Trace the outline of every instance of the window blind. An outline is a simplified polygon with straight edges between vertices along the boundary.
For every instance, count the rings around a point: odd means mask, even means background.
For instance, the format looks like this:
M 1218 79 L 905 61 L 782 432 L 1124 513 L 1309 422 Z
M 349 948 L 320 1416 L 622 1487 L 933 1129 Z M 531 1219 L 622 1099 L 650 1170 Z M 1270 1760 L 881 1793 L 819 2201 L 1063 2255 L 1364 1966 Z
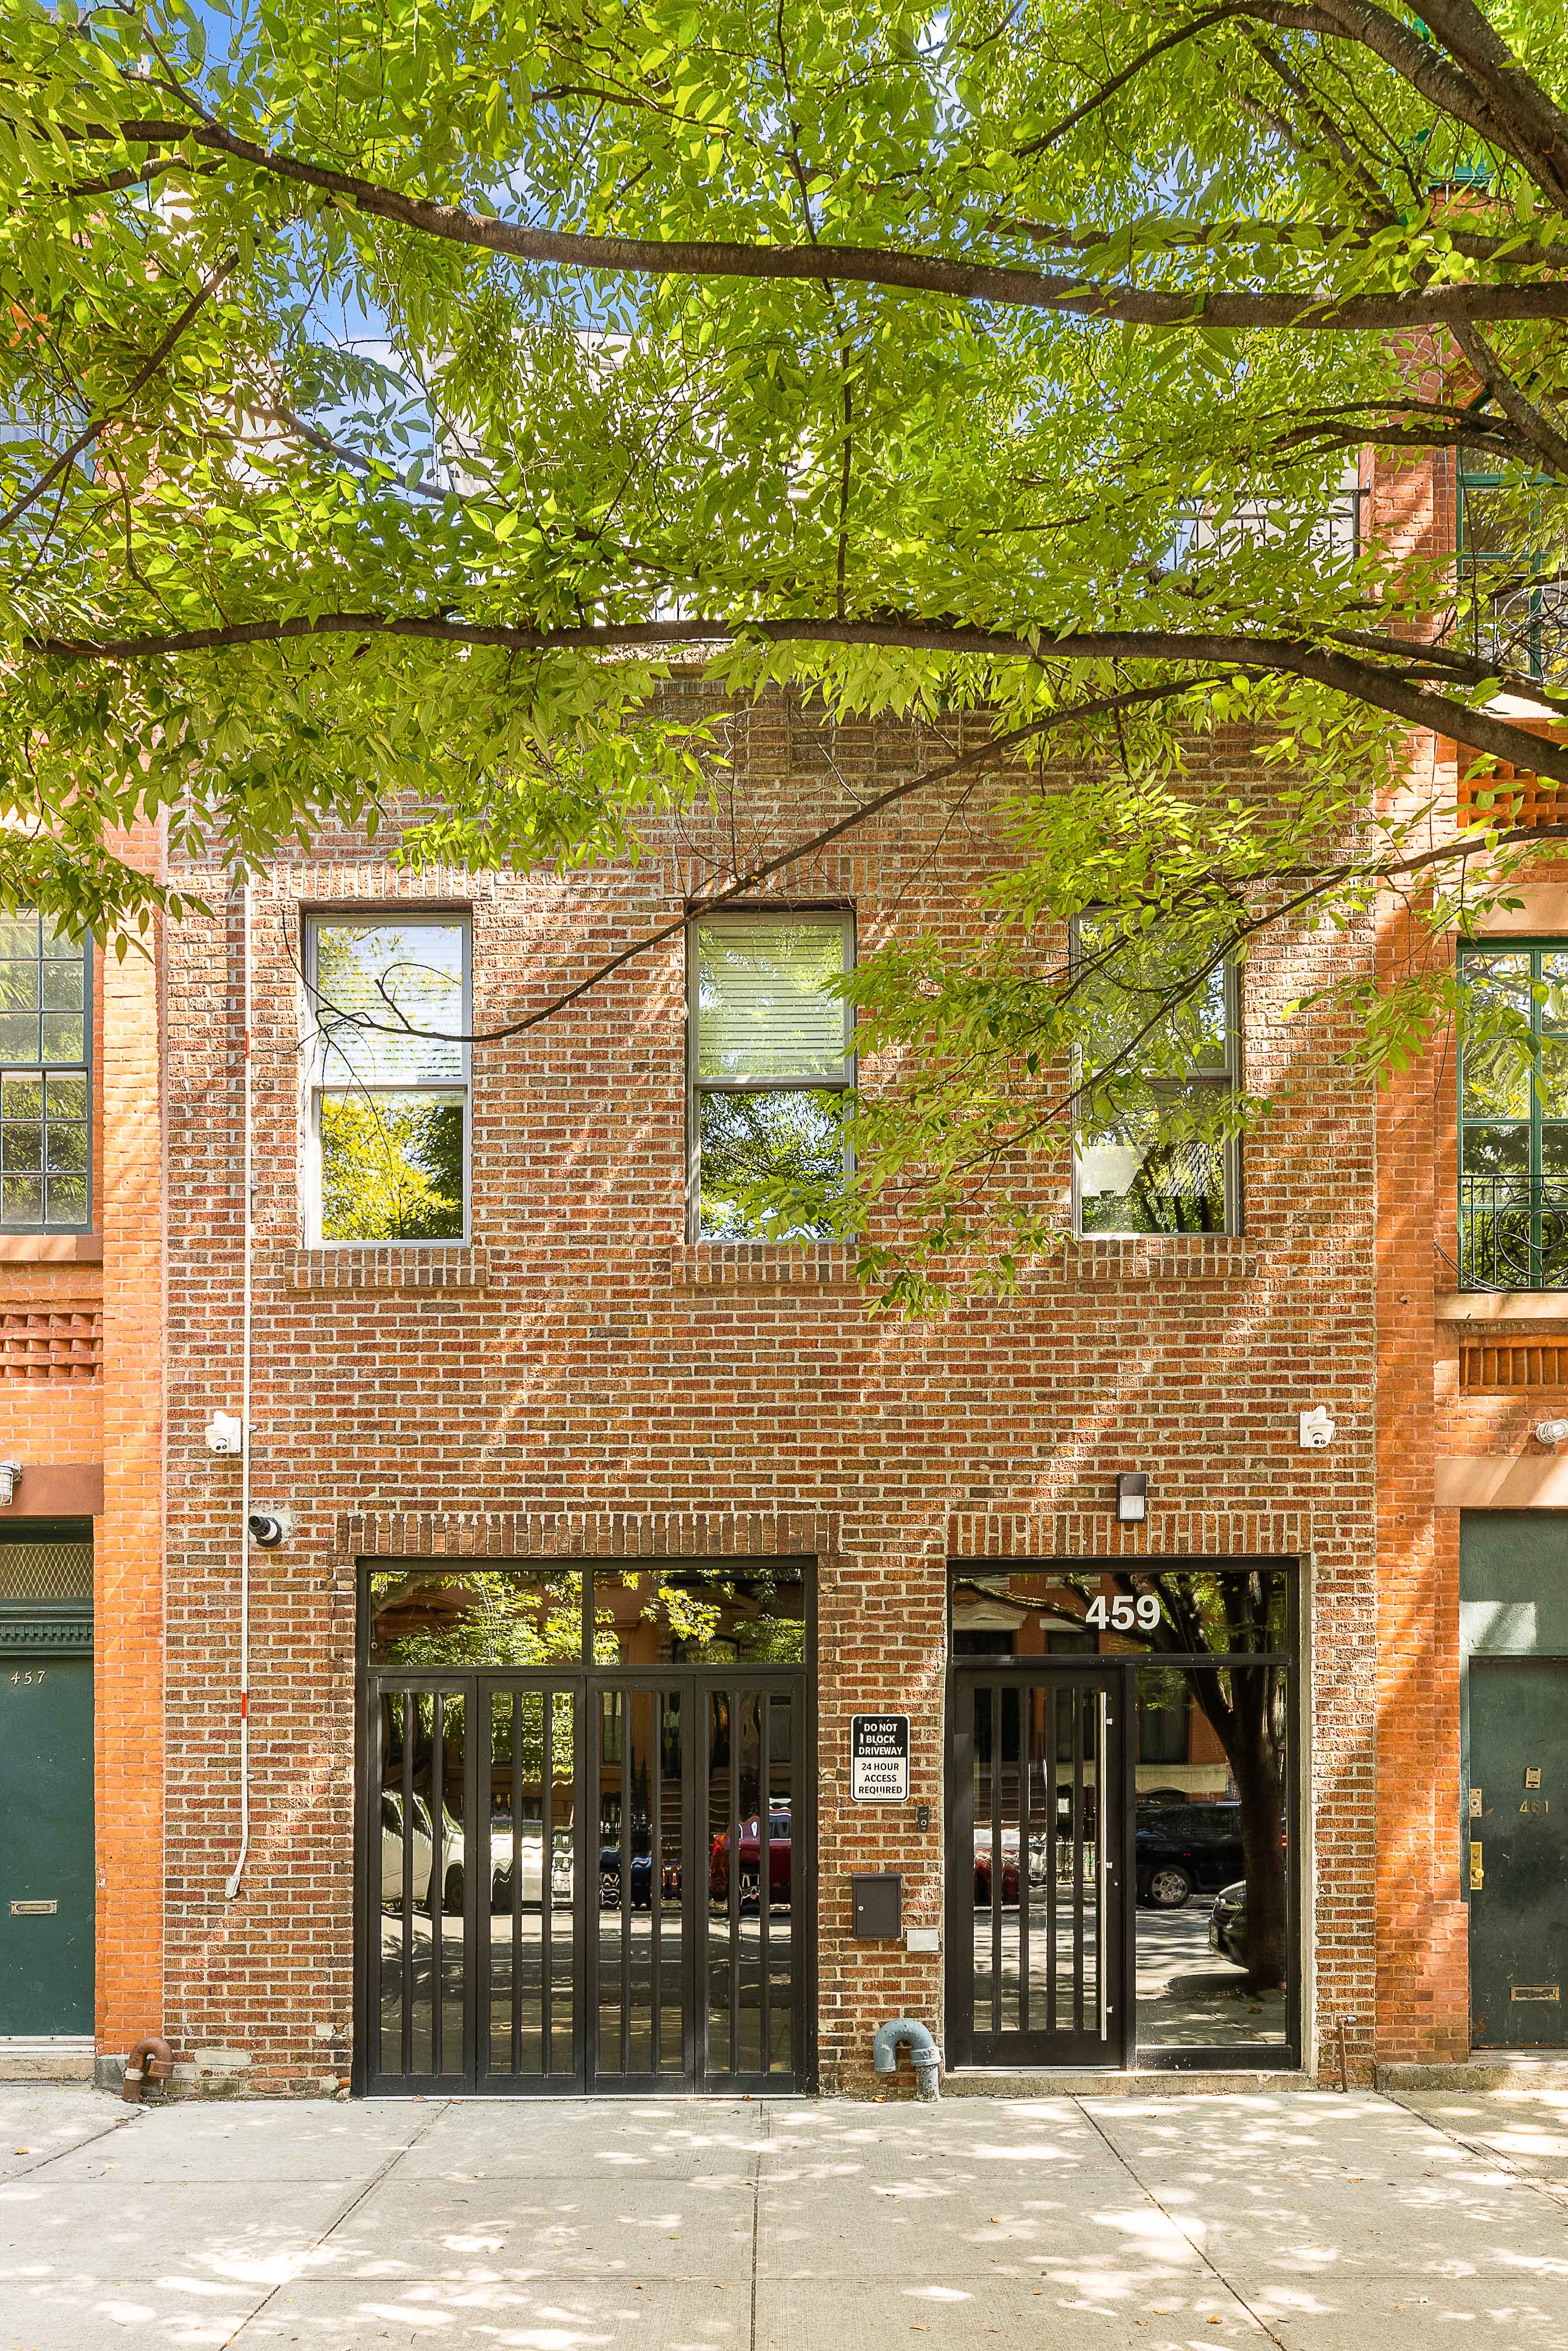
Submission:
M 794 920 L 745 915 L 716 919 L 698 925 L 697 1076 L 708 1080 L 789 1080 L 837 1083 L 847 1079 L 847 1007 L 830 985 L 845 971 L 845 925 L 839 918 Z
M 377 924 L 372 925 L 321 923 L 316 929 L 315 1008 L 321 1038 L 321 1081 L 328 1086 L 434 1087 L 461 1084 L 465 1077 L 464 1033 L 464 927 L 456 924 Z M 411 1031 L 444 1033 L 401 1033 L 395 1025 L 405 1020 Z M 382 1025 L 357 1027 L 356 1017 Z

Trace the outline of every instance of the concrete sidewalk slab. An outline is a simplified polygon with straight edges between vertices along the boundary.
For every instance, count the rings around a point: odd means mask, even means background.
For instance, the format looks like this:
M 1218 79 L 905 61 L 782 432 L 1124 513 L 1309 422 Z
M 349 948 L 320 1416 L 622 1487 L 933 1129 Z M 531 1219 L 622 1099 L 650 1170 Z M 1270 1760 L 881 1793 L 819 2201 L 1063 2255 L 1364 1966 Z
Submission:
M 343 2191 L 333 2182 L 168 2184 L 63 2181 L 37 2175 L 0 2186 L 0 2294 L 19 2281 L 153 2280 L 173 2270 L 261 2292 L 296 2273 L 318 2239 L 333 2227 L 342 2211 Z
M 497 2282 L 459 2288 L 442 2281 L 409 2282 L 386 2287 L 339 2282 L 298 2283 L 277 2293 L 239 2338 L 247 2351 L 304 2346 L 304 2351 L 340 2351 L 349 2344 L 385 2351 L 423 2351 L 434 2344 L 448 2351 L 752 2351 L 752 2318 L 749 2285 L 653 2280 L 641 2289 L 623 2280 L 576 2278 L 516 2284 Z
M 426 2183 L 400 2178 L 382 2182 L 339 2229 L 313 2269 L 332 2268 L 350 2277 L 383 2275 L 456 2281 L 480 2272 L 494 2279 L 570 2276 L 585 2272 L 643 2278 L 733 2278 L 751 2273 L 756 2193 L 750 2179 L 717 2192 L 693 2181 L 586 2178 L 575 2174 L 550 2186 L 514 2177 L 452 2184 L 434 2200 Z
M 28 2172 L 43 2161 L 54 2159 L 80 2146 L 105 2138 L 129 2119 L 131 2111 L 87 2086 L 32 2085 L 0 2086 L 0 2180 Z
M 1568 2351 L 1568 2207 L 1555 2176 L 1561 2110 L 1466 2094 L 1460 2113 L 1427 2113 L 1378 2095 L 1233 2094 L 1147 2100 L 965 2101 L 929 2106 L 758 2101 L 426 2101 L 128 2109 L 62 2086 L 12 2110 L 29 2152 L 0 2189 L 0 2351 L 254 2350 L 274 2345 L 370 2351 L 436 2344 L 459 2351 L 926 2351 L 927 2344 L 1035 2346 L 1035 2351 L 1201 2351 L 1217 2344 L 1309 2351 L 1423 2351 L 1458 2329 L 1512 2351 Z

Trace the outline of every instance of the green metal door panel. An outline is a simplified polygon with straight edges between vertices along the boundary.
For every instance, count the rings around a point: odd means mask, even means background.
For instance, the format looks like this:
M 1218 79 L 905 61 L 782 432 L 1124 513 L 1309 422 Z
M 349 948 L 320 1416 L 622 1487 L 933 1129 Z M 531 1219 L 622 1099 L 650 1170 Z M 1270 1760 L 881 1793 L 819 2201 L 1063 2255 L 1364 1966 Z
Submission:
M 1472 2043 L 1478 2049 L 1568 2047 L 1568 1660 L 1547 1658 L 1489 1661 L 1472 1657 L 1469 1669 L 1469 1831 Z
M 94 2022 L 93 1672 L 91 1656 L 10 1652 L 0 1656 L 0 2036 L 90 2034 Z

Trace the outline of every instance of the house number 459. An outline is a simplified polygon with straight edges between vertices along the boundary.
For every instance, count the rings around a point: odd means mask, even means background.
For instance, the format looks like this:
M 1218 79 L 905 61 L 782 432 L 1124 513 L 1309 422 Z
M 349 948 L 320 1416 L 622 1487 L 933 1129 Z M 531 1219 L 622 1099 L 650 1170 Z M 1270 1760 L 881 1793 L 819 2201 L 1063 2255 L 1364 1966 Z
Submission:
M 1138 1595 L 1136 1600 L 1125 1595 L 1118 1596 L 1108 1604 L 1103 1596 L 1098 1596 L 1089 1604 L 1084 1621 L 1090 1626 L 1102 1629 L 1107 1625 L 1117 1631 L 1129 1631 L 1136 1627 L 1151 1631 L 1160 1621 L 1160 1603 L 1154 1594 Z

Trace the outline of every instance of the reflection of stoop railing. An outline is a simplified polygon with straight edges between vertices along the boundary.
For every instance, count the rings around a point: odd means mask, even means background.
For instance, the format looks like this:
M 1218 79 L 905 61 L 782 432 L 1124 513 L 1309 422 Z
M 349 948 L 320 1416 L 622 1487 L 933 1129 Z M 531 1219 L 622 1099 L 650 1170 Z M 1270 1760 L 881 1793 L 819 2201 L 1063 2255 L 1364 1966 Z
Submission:
M 1462 1176 L 1459 1180 L 1459 1273 L 1461 1289 L 1480 1290 L 1523 1291 L 1568 1289 L 1568 1180 L 1513 1176 Z

